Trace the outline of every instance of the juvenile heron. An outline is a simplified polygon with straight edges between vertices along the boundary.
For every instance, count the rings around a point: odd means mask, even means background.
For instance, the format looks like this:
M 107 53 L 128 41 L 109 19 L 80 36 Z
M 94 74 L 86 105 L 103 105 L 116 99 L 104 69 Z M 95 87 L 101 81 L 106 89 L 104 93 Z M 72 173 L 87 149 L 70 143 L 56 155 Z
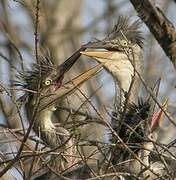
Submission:
M 56 109 L 55 105 L 58 100 L 62 97 L 73 91 L 76 87 L 80 85 L 93 76 L 102 68 L 102 64 L 96 66 L 68 82 L 64 84 L 62 83 L 65 73 L 70 69 L 80 56 L 80 52 L 86 49 L 82 47 L 77 51 L 69 58 L 62 64 L 58 66 L 54 66 L 49 58 L 44 56 L 39 57 L 39 64 L 34 64 L 31 70 L 22 73 L 20 77 L 23 81 L 23 87 L 29 89 L 26 95 L 27 99 L 26 106 L 25 104 L 28 120 L 31 121 L 35 112 L 37 107 L 37 111 L 35 119 L 33 128 L 36 133 L 43 141 L 47 146 L 53 149 L 57 150 L 58 153 L 53 160 L 55 163 L 54 169 L 58 171 L 56 172 L 61 172 L 69 167 L 76 162 L 76 158 L 75 147 L 74 141 L 69 131 L 65 128 L 61 126 L 55 127 L 52 121 L 52 117 L 53 113 Z
M 94 49 L 94 51 L 86 51 L 81 53 L 87 56 L 92 57 L 99 62 L 105 62 L 104 66 L 107 71 L 111 73 L 114 78 L 118 83 L 120 88 L 124 93 L 128 92 L 132 81 L 133 76 L 135 76 L 134 81 L 132 88 L 130 97 L 130 101 L 135 102 L 139 91 L 139 87 L 140 83 L 139 79 L 134 70 L 134 67 L 138 73 L 142 74 L 143 66 L 143 55 L 142 57 L 143 49 L 143 37 L 141 31 L 139 30 L 140 22 L 136 21 L 130 24 L 129 20 L 128 18 L 120 17 L 117 23 L 114 27 L 112 31 L 107 37 L 102 40 L 98 40 L 89 43 L 85 46 L 88 48 Z M 106 51 L 96 51 L 96 49 L 106 49 Z
M 112 31 L 107 37 L 102 40 L 98 40 L 91 42 L 86 45 L 86 48 L 93 49 L 93 51 L 91 50 L 81 52 L 82 54 L 95 59 L 99 62 L 104 64 L 104 68 L 109 72 L 110 72 L 122 92 L 122 101 L 121 105 L 113 114 L 113 120 L 112 124 L 114 129 L 118 135 L 128 147 L 127 151 L 123 148 L 115 147 L 112 153 L 112 158 L 111 160 L 115 166 L 116 164 L 118 170 L 122 170 L 120 166 L 124 166 L 122 169 L 126 168 L 125 172 L 129 171 L 130 172 L 136 174 L 140 173 L 141 169 L 148 166 L 149 164 L 148 158 L 151 150 L 154 148 L 151 142 L 146 142 L 146 140 L 150 135 L 149 125 L 150 111 L 150 106 L 149 102 L 144 102 L 138 99 L 138 95 L 140 87 L 140 82 L 138 74 L 142 75 L 143 71 L 143 41 L 144 39 L 140 30 L 140 21 L 135 21 L 132 23 L 130 23 L 128 18 L 121 17 L 115 26 Z M 135 159 L 125 163 L 126 160 L 132 159 L 135 157 L 132 155 L 137 155 L 141 160 L 141 162 Z M 115 136 L 115 140 L 112 136 L 112 143 L 118 144 L 119 141 Z M 122 164 L 126 164 L 125 166 L 121 165 L 118 166 L 118 163 Z M 97 51 L 97 49 L 106 49 L 101 51 Z

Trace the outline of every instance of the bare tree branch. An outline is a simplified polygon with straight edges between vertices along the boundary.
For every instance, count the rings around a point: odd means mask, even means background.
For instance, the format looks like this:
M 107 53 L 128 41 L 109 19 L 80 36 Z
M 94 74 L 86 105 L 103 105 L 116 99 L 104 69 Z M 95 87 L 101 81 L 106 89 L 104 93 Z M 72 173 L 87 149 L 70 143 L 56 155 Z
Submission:
M 140 0 L 142 1 L 134 0 L 130 0 L 130 2 L 131 2 L 138 13 L 139 17 L 143 20 L 150 30 L 160 45 L 163 49 L 166 54 L 170 59 L 174 66 L 175 68 L 176 66 L 176 33 L 175 29 L 173 25 L 167 18 L 159 7 L 157 7 L 154 5 L 154 1 L 148 0 Z

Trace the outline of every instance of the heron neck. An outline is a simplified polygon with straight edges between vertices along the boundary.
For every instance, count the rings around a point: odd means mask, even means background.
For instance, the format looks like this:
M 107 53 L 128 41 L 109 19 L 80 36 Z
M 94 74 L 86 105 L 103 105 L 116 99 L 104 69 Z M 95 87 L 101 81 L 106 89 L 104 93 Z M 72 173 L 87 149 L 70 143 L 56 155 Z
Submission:
M 56 171 L 63 171 L 66 169 L 68 169 L 73 166 L 73 165 L 76 161 L 76 159 L 74 155 L 75 151 L 74 147 L 73 140 L 70 136 L 69 132 L 64 128 L 63 127 L 59 127 L 55 128 L 54 124 L 52 122 L 52 117 L 53 111 L 55 108 L 54 106 L 50 106 L 39 112 L 34 123 L 34 128 L 33 128 L 36 133 L 43 141 L 47 146 L 51 148 L 55 148 L 57 147 L 56 151 L 61 155 L 54 156 L 53 155 L 54 159 L 51 163 Z M 34 109 L 34 105 L 32 105 L 31 101 L 26 104 L 28 118 L 30 121 L 32 117 L 31 117 L 33 109 Z M 68 156 L 65 156 L 61 154 L 64 152 L 64 154 L 68 154 Z
M 134 81 L 132 85 L 130 96 L 130 101 L 134 102 L 134 103 L 138 101 L 139 91 L 140 91 L 141 81 L 139 75 L 142 76 L 143 74 L 144 69 L 143 65 L 144 65 L 143 61 L 143 57 L 142 50 L 138 45 L 135 49 L 134 47 L 133 53 L 134 57 L 133 59 L 132 57 L 134 65 L 133 68 L 133 75 Z
M 47 108 L 47 109 L 42 110 L 38 115 L 37 118 L 37 123 L 39 128 L 40 126 L 41 130 L 46 129 L 44 130 L 49 130 L 54 128 L 54 126 L 51 120 L 52 118 L 53 111 L 52 110 Z
M 114 56 L 113 60 L 106 61 L 105 66 L 108 71 L 112 74 L 114 78 L 117 82 L 119 87 L 122 91 L 123 92 L 129 92 L 130 86 L 131 88 L 130 93 L 129 100 L 135 102 L 137 99 L 140 87 L 140 82 L 139 78 L 137 74 L 134 70 L 134 66 L 136 70 L 140 75 L 142 72 L 142 64 L 143 66 L 142 59 L 142 52 L 140 47 L 134 48 L 133 53 L 132 55 L 132 52 L 131 55 L 127 56 L 125 53 L 121 52 L 115 53 Z M 134 54 L 134 57 L 133 59 L 133 55 Z M 132 64 L 133 62 L 133 66 Z
M 38 136 L 44 137 L 44 135 L 45 133 L 54 131 L 54 127 L 55 128 L 53 123 L 52 122 L 53 107 L 48 107 L 43 110 L 38 112 L 36 116 L 37 116 L 35 120 L 33 128 L 35 132 Z M 31 96 L 31 100 L 30 98 L 29 100 L 26 104 L 26 108 L 27 116 L 28 120 L 31 121 L 33 117 L 32 117 L 35 106 L 33 102 L 33 98 Z M 45 141 L 46 141 L 46 139 L 42 139 Z

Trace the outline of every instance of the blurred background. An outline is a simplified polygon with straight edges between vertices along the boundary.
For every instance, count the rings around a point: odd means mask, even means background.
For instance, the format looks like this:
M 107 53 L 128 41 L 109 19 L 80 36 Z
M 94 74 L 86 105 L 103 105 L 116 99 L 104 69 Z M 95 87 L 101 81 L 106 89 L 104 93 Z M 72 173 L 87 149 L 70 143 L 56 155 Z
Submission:
M 102 39 L 111 31 L 119 16 L 122 15 L 131 17 L 131 21 L 138 19 L 137 14 L 131 4 L 128 0 L 76 0 L 72 1 L 68 0 L 41 0 L 39 10 L 39 42 L 40 50 L 49 52 L 52 58 L 52 62 L 57 65 L 63 62 L 77 50 L 82 44 L 86 43 L 94 38 Z M 0 84 L 7 88 L 15 100 L 23 94 L 21 92 L 10 89 L 12 81 L 16 80 L 16 76 L 19 72 L 30 68 L 32 63 L 35 62 L 35 24 L 36 0 L 0 0 Z M 144 60 L 145 68 L 144 77 L 146 84 L 151 88 L 160 77 L 161 81 L 157 100 L 161 103 L 168 97 L 169 103 L 168 111 L 175 120 L 176 114 L 176 73 L 172 64 L 146 26 L 143 23 L 141 29 L 145 37 L 144 50 Z M 88 97 L 91 96 L 91 100 L 93 104 L 107 120 L 111 118 L 108 114 L 113 110 L 115 90 L 113 78 L 104 69 L 103 71 L 83 85 L 81 89 Z M 9 96 L 4 91 L 0 93 L 0 122 L 3 126 L 13 129 L 23 128 L 21 122 L 18 118 L 13 119 L 9 118 L 13 108 L 14 104 Z M 176 3 L 172 0 L 156 0 L 155 4 L 161 8 L 168 19 L 175 25 L 176 23 Z M 81 57 L 68 74 L 67 80 L 73 78 L 74 76 L 83 72 L 96 64 L 94 60 L 85 57 Z M 159 141 L 168 143 L 173 140 L 176 133 L 175 129 L 166 118 L 159 130 Z M 85 100 L 79 92 L 76 92 L 58 103 L 64 107 L 76 109 Z M 0 144 L 3 160 L 6 156 L 3 150 L 13 151 L 18 145 L 8 141 Z M 82 108 L 86 112 L 96 114 L 91 106 L 85 103 Z M 23 121 L 25 126 L 28 124 L 26 119 L 25 112 L 22 112 Z M 68 115 L 62 110 L 57 110 L 63 115 L 59 118 L 64 118 Z M 143 87 L 141 90 L 141 96 L 147 96 L 147 93 Z M 2 135 L 2 141 L 5 139 Z M 18 174 L 20 172 L 14 171 Z

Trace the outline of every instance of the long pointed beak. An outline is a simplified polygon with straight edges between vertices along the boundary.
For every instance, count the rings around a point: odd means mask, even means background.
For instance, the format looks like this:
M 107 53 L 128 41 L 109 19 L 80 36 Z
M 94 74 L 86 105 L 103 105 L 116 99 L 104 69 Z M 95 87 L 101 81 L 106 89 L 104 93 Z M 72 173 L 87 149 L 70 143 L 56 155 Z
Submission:
M 110 51 L 81 51 L 80 53 L 89 57 L 91 57 L 97 59 L 102 62 L 103 60 L 101 59 L 106 59 L 104 60 L 108 59 L 112 59 L 113 58 L 113 54 L 116 52 Z
M 81 55 L 81 54 L 80 52 L 85 50 L 86 48 L 85 49 L 84 45 L 78 50 L 70 57 L 63 63 L 57 67 L 58 74 L 58 78 L 62 77 L 65 73 L 69 71 L 70 69 L 78 59 Z
M 97 49 L 105 49 L 109 48 L 109 43 L 104 41 L 100 41 L 100 40 L 96 42 L 91 42 L 87 43 L 84 47 L 94 49 L 94 48 Z
M 63 85 L 56 91 L 55 92 L 55 93 L 48 96 L 46 96 L 42 98 L 40 103 L 40 107 L 39 111 L 40 111 L 51 105 L 57 101 L 60 98 L 75 90 L 75 89 L 89 79 L 95 75 L 100 71 L 101 71 L 104 64 L 105 63 L 102 63 L 90 69 L 84 73 L 80 75 Z
M 112 42 L 105 38 L 104 40 L 98 40 L 95 42 L 90 42 L 84 45 L 85 48 L 96 49 L 105 49 L 110 50 L 121 51 L 122 49 L 122 48 L 118 43 L 114 44 L 112 44 Z M 120 44 L 120 39 L 119 42 Z

